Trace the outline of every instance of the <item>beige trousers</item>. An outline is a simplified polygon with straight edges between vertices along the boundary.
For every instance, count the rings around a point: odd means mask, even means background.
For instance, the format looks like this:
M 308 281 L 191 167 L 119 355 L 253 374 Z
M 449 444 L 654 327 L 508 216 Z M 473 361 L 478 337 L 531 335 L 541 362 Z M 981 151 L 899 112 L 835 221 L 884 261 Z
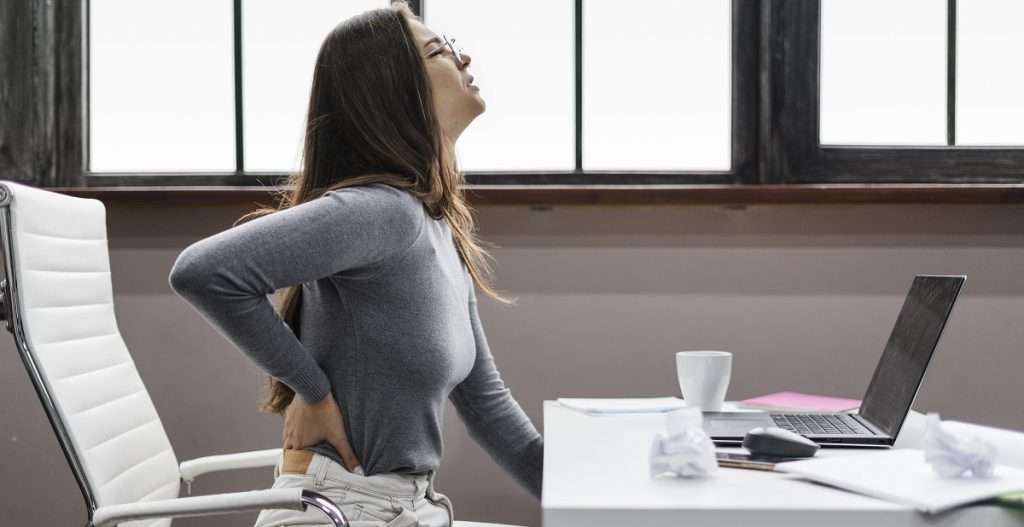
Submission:
M 282 449 L 282 458 L 275 467 L 273 488 L 302 488 L 323 494 L 339 506 L 352 527 L 452 527 L 454 520 L 453 506 L 449 497 L 435 491 L 433 486 L 434 472 L 422 475 L 390 474 L 363 475 L 361 466 L 352 473 L 329 458 L 307 450 Z M 282 509 L 265 509 L 260 514 L 254 527 L 322 527 L 333 526 L 322 512 L 310 506 L 305 512 Z

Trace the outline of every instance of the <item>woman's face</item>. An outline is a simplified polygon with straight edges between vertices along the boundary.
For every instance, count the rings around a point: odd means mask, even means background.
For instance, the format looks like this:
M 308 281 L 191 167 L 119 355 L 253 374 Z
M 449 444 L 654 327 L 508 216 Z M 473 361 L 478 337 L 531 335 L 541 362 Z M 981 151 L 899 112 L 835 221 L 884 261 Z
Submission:
M 409 23 L 418 42 L 424 61 L 433 96 L 434 107 L 445 133 L 454 143 L 462 132 L 474 118 L 484 112 L 486 105 L 479 92 L 479 88 L 473 84 L 473 78 L 469 71 L 471 57 L 465 53 L 461 54 L 463 65 L 458 66 L 452 52 L 440 37 L 415 18 L 409 18 Z

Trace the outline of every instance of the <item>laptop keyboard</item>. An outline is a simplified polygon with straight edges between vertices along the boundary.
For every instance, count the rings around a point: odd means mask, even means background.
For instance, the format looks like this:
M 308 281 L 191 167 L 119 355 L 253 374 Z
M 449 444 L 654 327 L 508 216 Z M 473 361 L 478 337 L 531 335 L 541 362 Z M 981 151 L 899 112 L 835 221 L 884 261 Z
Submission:
M 873 434 L 848 414 L 770 414 L 777 427 L 805 435 L 809 434 L 828 435 L 850 435 Z

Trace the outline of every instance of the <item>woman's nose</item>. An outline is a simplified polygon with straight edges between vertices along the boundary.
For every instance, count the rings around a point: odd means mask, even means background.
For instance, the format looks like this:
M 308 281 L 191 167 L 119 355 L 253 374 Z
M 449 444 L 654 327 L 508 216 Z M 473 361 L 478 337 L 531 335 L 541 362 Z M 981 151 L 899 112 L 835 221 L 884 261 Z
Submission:
M 463 68 L 468 67 L 470 64 L 472 59 L 471 56 L 465 53 L 460 53 L 460 60 L 461 60 L 463 64 Z

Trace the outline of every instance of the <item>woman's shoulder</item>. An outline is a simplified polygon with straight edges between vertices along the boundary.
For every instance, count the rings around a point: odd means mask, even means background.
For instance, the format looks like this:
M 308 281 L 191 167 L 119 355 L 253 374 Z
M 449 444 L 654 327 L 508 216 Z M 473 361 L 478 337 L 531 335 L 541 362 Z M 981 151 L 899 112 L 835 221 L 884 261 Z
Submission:
M 388 226 L 390 231 L 418 233 L 423 226 L 425 211 L 419 198 L 410 192 L 384 183 L 372 183 L 326 191 L 321 198 L 331 200 L 343 211 L 342 216 L 349 221 L 358 219 L 363 222 Z
M 324 193 L 322 197 L 327 197 L 353 207 L 399 213 L 404 212 L 414 212 L 418 215 L 423 208 L 421 200 L 412 193 L 385 183 L 369 183 L 371 184 L 360 185 L 330 190 Z

